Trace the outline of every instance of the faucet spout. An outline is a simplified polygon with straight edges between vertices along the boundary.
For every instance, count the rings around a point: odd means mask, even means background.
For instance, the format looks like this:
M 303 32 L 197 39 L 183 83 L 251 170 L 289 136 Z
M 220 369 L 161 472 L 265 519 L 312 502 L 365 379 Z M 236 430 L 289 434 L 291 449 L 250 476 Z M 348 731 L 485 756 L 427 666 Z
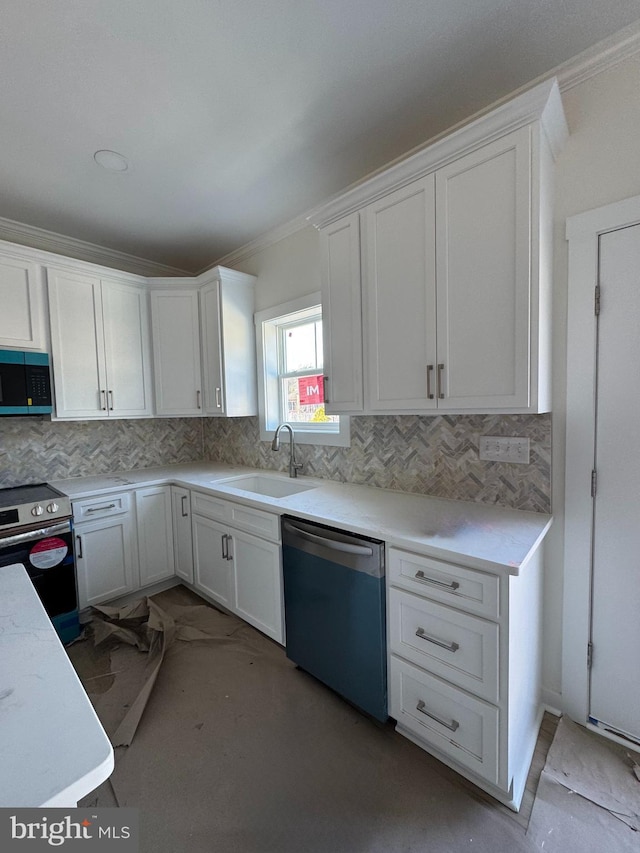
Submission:
M 297 477 L 297 471 L 303 468 L 302 463 L 298 463 L 295 458 L 295 442 L 293 429 L 289 423 L 284 422 L 277 426 L 271 446 L 272 451 L 279 451 L 280 447 L 280 432 L 284 429 L 289 430 L 290 440 L 289 476 L 293 478 Z

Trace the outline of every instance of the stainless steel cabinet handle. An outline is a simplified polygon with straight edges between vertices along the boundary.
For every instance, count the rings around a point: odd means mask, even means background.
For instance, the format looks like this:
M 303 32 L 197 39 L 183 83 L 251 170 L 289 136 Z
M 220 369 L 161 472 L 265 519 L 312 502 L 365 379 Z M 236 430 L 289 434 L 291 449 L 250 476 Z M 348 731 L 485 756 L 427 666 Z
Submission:
M 433 714 L 427 711 L 425 704 L 422 700 L 419 700 L 416 706 L 416 710 L 453 732 L 455 732 L 459 727 L 459 722 L 455 720 L 448 722 Z
M 445 395 L 443 390 L 442 373 L 444 369 L 444 364 L 437 364 L 437 395 L 439 399 L 444 399 Z
M 95 507 L 91 507 L 86 509 L 86 513 L 91 513 L 99 511 L 108 510 L 114 508 L 117 506 L 115 503 L 110 503 L 112 504 Z
M 226 560 L 228 559 L 228 544 L 227 546 L 228 534 L 223 534 L 221 538 L 222 558 Z
M 201 392 L 199 389 L 196 391 L 197 407 L 199 409 L 201 409 Z
M 106 391 L 103 389 L 100 390 L 101 400 L 101 410 L 105 411 L 107 410 L 106 397 Z
M 428 364 L 426 368 L 426 379 L 427 395 L 427 399 L 433 399 L 434 395 L 431 389 L 431 375 L 433 371 L 434 367 L 432 364 Z
M 185 508 L 186 508 L 185 500 L 186 501 L 188 496 L 184 495 L 181 498 L 181 509 L 182 517 L 188 517 L 188 513 Z
M 215 391 L 215 404 L 217 408 L 221 408 L 221 388 L 216 386 Z
M 227 555 L 226 559 L 232 561 L 233 559 L 233 536 L 228 534 L 227 539 Z
M 110 404 L 109 409 L 112 410 L 114 409 L 114 404 L 113 391 L 109 389 L 108 393 L 110 400 Z
M 460 586 L 459 582 L 454 581 L 447 583 L 431 578 L 427 577 L 422 570 L 415 573 L 415 578 L 421 581 L 452 590 L 457 590 Z
M 327 375 L 323 376 L 323 389 L 324 403 L 330 403 L 329 398 L 327 392 L 327 386 L 329 382 L 329 377 L 330 376 Z
M 443 648 L 454 653 L 461 647 L 455 642 L 447 643 L 428 636 L 420 626 L 414 634 L 419 638 Z
M 78 544 L 78 552 L 77 556 L 79 560 L 83 558 L 82 541 L 82 540 L 80 535 L 76 535 L 76 540 Z

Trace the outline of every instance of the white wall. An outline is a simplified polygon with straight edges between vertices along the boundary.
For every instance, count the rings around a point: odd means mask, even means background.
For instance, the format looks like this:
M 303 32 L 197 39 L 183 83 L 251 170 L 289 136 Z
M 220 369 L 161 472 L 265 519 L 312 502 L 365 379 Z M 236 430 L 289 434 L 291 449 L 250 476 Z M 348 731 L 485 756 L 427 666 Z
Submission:
M 555 520 L 546 547 L 545 614 L 543 682 L 548 703 L 561 708 L 562 589 L 566 386 L 567 248 L 565 237 L 565 221 L 568 216 L 631 196 L 640 194 L 640 57 L 634 57 L 564 93 L 563 100 L 571 133 L 570 140 L 557 165 L 554 237 L 554 322 L 553 503 Z M 319 289 L 319 249 L 316 230 L 307 228 L 238 263 L 237 268 L 258 276 L 257 311 Z

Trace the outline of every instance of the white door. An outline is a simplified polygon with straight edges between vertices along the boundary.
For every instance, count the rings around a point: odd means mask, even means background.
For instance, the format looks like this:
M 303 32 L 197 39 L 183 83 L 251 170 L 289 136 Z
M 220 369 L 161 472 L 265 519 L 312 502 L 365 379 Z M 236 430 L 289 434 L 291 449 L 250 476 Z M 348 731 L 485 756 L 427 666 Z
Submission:
M 1 256 L 0 264 L 0 346 L 21 349 L 39 349 L 44 347 L 41 326 L 42 304 L 42 295 L 37 264 L 8 256 Z
M 598 321 L 597 392 L 595 465 L 597 484 L 594 507 L 592 602 L 592 663 L 590 685 L 590 716 L 601 724 L 640 741 L 640 522 L 640 452 L 638 448 L 638 425 L 640 421 L 640 397 L 636 388 L 640 367 L 640 225 L 636 225 L 600 236 L 600 279 L 602 306 Z
M 174 575 L 174 560 L 171 487 L 166 485 L 138 489 L 135 494 L 139 559 L 141 586 L 153 584 Z
M 100 280 L 92 276 L 50 268 L 47 273 L 51 327 L 51 337 L 56 413 L 58 418 L 78 418 L 83 419 L 107 417 L 107 393 Z
M 190 583 L 193 583 L 193 551 L 191 521 L 190 491 L 173 485 L 171 491 L 172 496 L 174 549 L 175 571 L 176 575 Z
M 367 379 L 368 407 L 371 411 L 428 410 L 436 407 L 434 377 L 436 353 L 435 228 L 434 175 L 430 175 L 388 195 L 364 209 L 364 308 L 368 333 Z
M 531 149 L 529 128 L 523 128 L 452 163 L 436 172 L 438 360 L 440 366 L 440 408 L 458 409 L 527 407 L 529 403 L 529 366 L 531 199 Z
M 121 417 L 151 417 L 153 413 L 151 381 L 151 354 L 147 294 L 144 288 L 114 281 L 102 280 L 102 298 L 107 379 L 108 410 L 110 415 Z
M 138 587 L 134 563 L 134 553 L 135 541 L 131 516 L 127 515 L 116 518 L 106 518 L 75 526 L 77 571 L 79 603 L 80 609 L 117 598 L 130 592 Z
M 281 549 L 279 545 L 264 541 L 248 534 L 233 530 L 230 537 L 229 551 L 234 563 L 235 595 L 235 610 L 246 621 L 279 643 L 283 642 L 281 561 Z
M 233 608 L 233 563 L 228 550 L 228 529 L 224 526 L 199 515 L 193 515 L 194 586 L 214 600 L 229 608 Z
M 156 414 L 160 416 L 197 416 L 203 414 L 202 401 L 200 337 L 198 290 L 182 288 L 174 290 L 160 290 L 151 292 L 152 333 L 154 356 Z
M 220 282 L 216 280 L 202 288 L 200 292 L 200 299 L 202 326 L 203 379 L 206 414 L 214 415 L 225 415 L 225 390 L 223 382 L 222 332 L 221 325 L 220 296 Z

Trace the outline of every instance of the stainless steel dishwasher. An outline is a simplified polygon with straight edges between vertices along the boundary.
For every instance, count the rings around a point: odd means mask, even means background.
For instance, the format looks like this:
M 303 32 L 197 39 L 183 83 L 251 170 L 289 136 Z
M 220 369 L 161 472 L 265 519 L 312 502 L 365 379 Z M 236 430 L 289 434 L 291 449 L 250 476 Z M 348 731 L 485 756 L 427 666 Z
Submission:
M 282 516 L 284 590 L 287 657 L 359 708 L 378 720 L 385 721 L 387 717 L 386 640 L 384 542 L 291 517 Z

